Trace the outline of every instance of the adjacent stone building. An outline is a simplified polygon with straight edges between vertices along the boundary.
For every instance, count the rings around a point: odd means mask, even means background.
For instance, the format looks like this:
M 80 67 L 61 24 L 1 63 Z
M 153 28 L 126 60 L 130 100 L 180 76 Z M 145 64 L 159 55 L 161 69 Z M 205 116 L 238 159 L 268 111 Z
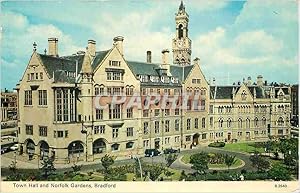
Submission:
M 231 86 L 211 86 L 206 80 L 201 70 L 200 60 L 197 58 L 191 61 L 191 41 L 188 37 L 188 15 L 182 2 L 175 17 L 176 25 L 176 34 L 173 40 L 173 62 L 171 62 L 170 52 L 166 49 L 162 50 L 162 63 L 151 63 L 151 51 L 147 52 L 145 61 L 129 61 L 124 54 L 123 37 L 119 36 L 113 39 L 112 46 L 109 50 L 97 51 L 95 40 L 88 40 L 86 51 L 67 56 L 60 56 L 58 50 L 58 38 L 48 38 L 49 49 L 47 54 L 37 53 L 35 43 L 31 58 L 17 87 L 19 104 L 19 134 L 20 152 L 24 154 L 33 154 L 39 156 L 53 156 L 57 162 L 70 162 L 79 160 L 94 161 L 107 153 L 125 156 L 143 154 L 146 148 L 156 148 L 160 150 L 167 148 L 191 148 L 201 143 L 217 141 L 236 142 L 249 140 L 265 140 L 269 137 L 276 137 L 289 136 L 290 132 L 289 122 L 290 112 L 290 87 L 268 85 L 263 83 L 261 75 L 255 84 L 247 82 Z M 161 98 L 165 96 L 174 99 L 174 103 L 157 99 L 148 104 L 147 96 L 151 98 L 153 94 Z M 126 108 L 131 98 L 137 98 L 139 105 Z M 97 108 L 100 102 L 106 102 L 108 108 Z M 111 100 L 119 100 L 122 96 L 125 100 L 114 105 Z M 184 98 L 186 93 L 193 97 Z M 186 103 L 186 108 L 179 107 Z M 171 104 L 176 104 L 174 109 Z

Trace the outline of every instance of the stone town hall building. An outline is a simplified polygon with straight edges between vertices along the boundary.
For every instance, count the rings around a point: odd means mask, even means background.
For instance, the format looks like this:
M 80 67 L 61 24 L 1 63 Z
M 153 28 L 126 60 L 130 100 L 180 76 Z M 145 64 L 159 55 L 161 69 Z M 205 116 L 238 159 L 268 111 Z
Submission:
M 175 17 L 176 25 L 176 34 L 172 41 L 173 63 L 169 57 L 169 50 L 162 50 L 162 63 L 151 63 L 151 51 L 147 51 L 147 61 L 132 61 L 127 59 L 123 50 L 123 37 L 119 36 L 113 39 L 113 46 L 108 50 L 96 51 L 96 41 L 89 39 L 86 51 L 81 51 L 68 56 L 60 56 L 58 50 L 58 38 L 48 38 L 49 47 L 48 53 L 43 54 L 36 52 L 36 43 L 27 67 L 17 87 L 19 104 L 19 114 L 18 120 L 20 151 L 23 155 L 32 154 L 39 156 L 53 156 L 57 162 L 67 163 L 74 159 L 92 161 L 108 153 L 115 155 L 143 154 L 144 150 L 148 148 L 189 148 L 194 145 L 216 141 L 234 142 L 256 140 L 265 140 L 269 137 L 290 136 L 290 87 L 268 85 L 263 80 L 262 76 L 258 76 L 257 82 L 253 83 L 249 80 L 236 85 L 228 86 L 218 86 L 209 84 L 201 70 L 200 62 L 198 58 L 191 61 L 191 41 L 188 36 L 188 29 L 189 17 L 182 2 Z M 173 109 L 168 106 L 161 108 L 158 102 L 145 109 L 136 107 L 125 109 L 123 104 L 113 105 L 106 109 L 96 109 L 94 101 L 99 94 L 104 95 L 104 99 L 108 99 L 113 95 L 123 95 L 131 96 L 135 93 L 139 93 L 141 97 L 154 93 L 161 95 L 167 94 L 173 96 L 185 93 L 199 94 L 200 109 L 191 109 L 189 103 L 187 109 Z

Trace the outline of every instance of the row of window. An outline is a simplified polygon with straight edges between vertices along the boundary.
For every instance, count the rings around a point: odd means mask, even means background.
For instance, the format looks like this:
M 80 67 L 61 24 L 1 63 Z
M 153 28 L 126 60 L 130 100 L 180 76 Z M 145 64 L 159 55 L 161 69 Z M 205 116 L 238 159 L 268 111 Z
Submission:
M 133 127 L 130 127 L 126 128 L 126 136 L 128 137 L 132 137 L 134 132 L 134 128 Z M 118 138 L 119 136 L 119 132 L 121 128 L 113 128 L 112 131 L 112 138 Z
M 217 111 L 219 114 L 224 113 L 231 113 L 233 108 L 235 107 L 229 106 L 220 106 L 216 108 L 219 110 Z M 248 106 L 240 106 L 236 107 L 238 108 L 238 113 L 251 113 L 251 106 L 247 105 Z M 267 111 L 267 107 L 265 106 L 258 107 L 260 106 L 255 106 L 254 108 L 254 112 L 256 113 L 260 112 L 262 113 L 266 113 Z M 213 105 L 210 105 L 210 113 L 213 113 Z
M 180 95 L 181 93 L 181 89 L 177 88 L 173 89 L 167 88 L 163 89 L 159 88 L 142 88 L 142 95 L 146 96 L 146 95 L 150 94 L 149 95 L 155 94 L 162 95 L 160 94 L 168 95 L 172 95 L 170 94 L 176 95 Z
M 278 117 L 280 118 L 276 121 L 278 126 L 284 126 L 284 119 L 282 117 Z M 218 122 L 219 129 L 225 127 L 223 118 L 220 118 Z M 232 126 L 232 122 L 233 122 L 231 118 L 228 118 L 227 121 L 227 128 L 231 128 Z M 259 123 L 260 122 L 258 118 L 254 118 L 254 127 L 258 127 L 260 126 Z M 243 128 L 243 122 L 242 118 L 239 118 L 238 121 L 238 128 Z M 247 118 L 245 122 L 246 122 L 246 128 L 250 128 L 251 122 L 249 118 Z M 265 127 L 266 125 L 266 119 L 264 116 L 261 121 L 261 126 Z M 213 120 L 212 118 L 211 116 L 211 120 Z M 287 121 L 288 122 L 289 122 L 288 118 Z
M 201 79 L 192 79 L 192 83 L 195 84 L 201 84 Z
M 108 92 L 105 92 L 105 87 L 103 85 L 95 87 L 95 93 L 96 97 L 98 95 L 115 95 L 115 94 L 119 95 L 123 94 L 124 88 L 125 87 L 107 87 L 106 90 Z M 134 93 L 134 87 L 132 86 L 126 86 L 125 89 L 125 94 L 128 95 L 133 95 Z
M 155 117 L 159 116 L 161 111 L 165 112 L 164 113 L 164 116 L 170 116 L 172 111 L 174 110 L 170 109 L 165 109 L 163 110 L 159 109 L 155 109 L 154 112 L 154 116 L 157 116 Z M 143 110 L 143 117 L 149 117 L 149 111 L 151 110 L 146 109 L 148 110 Z M 174 111 L 174 115 L 179 115 L 180 113 L 180 109 L 175 109 Z
M 150 146 L 150 140 L 148 139 L 144 140 L 143 141 L 143 147 L 145 148 L 149 148 Z M 170 141 L 171 137 L 165 137 L 164 140 L 164 144 L 170 144 Z M 174 142 L 177 143 L 181 142 L 180 141 L 180 136 L 175 136 L 174 138 Z
M 143 132 L 145 135 L 149 134 L 149 128 L 150 130 L 149 122 L 144 122 L 143 125 Z M 157 135 L 160 131 L 160 121 L 154 121 L 154 131 Z M 170 133 L 170 120 L 165 120 L 164 125 L 164 132 L 168 133 L 169 131 Z M 175 127 L 174 126 L 175 131 L 179 131 L 180 125 L 180 121 L 181 120 L 177 119 L 173 121 L 175 122 L 174 123 Z M 196 118 L 194 120 L 194 128 L 197 129 L 199 128 L 199 120 L 200 119 Z M 185 129 L 190 130 L 191 128 L 191 119 L 187 119 L 187 128 Z M 205 118 L 202 118 L 202 122 L 201 125 L 204 130 L 205 127 L 205 123 L 206 125 Z
M 117 81 L 123 81 L 123 73 L 121 72 L 107 72 L 107 80 L 112 81 L 110 80 Z
M 111 66 L 120 67 L 121 63 L 121 61 L 115 61 L 109 60 L 109 66 Z
M 27 79 L 28 81 L 37 80 L 43 80 L 43 72 L 39 72 L 41 73 L 28 73 L 27 75 Z
M 166 74 L 164 75 L 159 77 L 159 76 L 140 75 L 138 76 L 141 83 L 142 82 L 149 82 L 149 81 L 151 82 L 158 83 L 160 82 L 165 83 L 167 84 L 171 82 L 172 83 L 178 83 L 179 81 L 180 80 L 176 77 L 172 77 L 166 76 Z
M 56 104 L 55 107 L 56 121 L 60 121 L 69 122 L 75 121 L 75 115 L 76 117 L 75 110 L 75 90 L 71 89 L 59 89 L 55 90 L 55 100 Z
M 194 92 L 195 95 L 199 95 L 199 94 L 203 97 L 205 97 L 206 93 L 206 89 L 203 89 L 202 87 L 202 89 L 198 87 L 195 88 L 189 87 L 186 89 L 186 93 L 189 95 L 192 95 Z
M 39 101 L 38 105 L 42 105 L 46 106 L 47 104 L 47 90 L 38 90 L 38 101 Z M 33 104 L 32 95 L 32 90 L 25 90 L 25 99 L 24 104 L 27 105 L 31 105 Z
M 219 128 L 221 128 L 225 127 L 223 118 L 220 118 L 218 122 L 219 124 Z M 233 122 L 231 118 L 228 118 L 227 121 L 227 128 L 231 128 L 232 126 L 232 122 Z M 239 118 L 238 121 L 238 128 L 242 128 L 243 126 L 243 122 L 242 118 Z M 254 126 L 257 127 L 259 126 L 259 121 L 257 117 L 254 120 Z M 250 122 L 251 122 L 249 118 L 247 118 L 246 121 L 246 128 L 250 128 Z M 266 118 L 263 117 L 262 120 L 262 126 L 266 126 Z
M 277 105 L 279 106 L 274 106 L 274 111 L 277 112 L 282 112 L 289 111 L 289 105 Z
M 63 138 L 63 137 L 67 138 L 68 136 L 68 131 L 66 130 L 62 131 L 54 131 L 54 138 Z M 39 136 L 43 137 L 47 137 L 48 135 L 48 128 L 45 126 L 39 126 Z M 33 135 L 33 125 L 26 125 L 25 127 L 25 131 L 26 135 Z

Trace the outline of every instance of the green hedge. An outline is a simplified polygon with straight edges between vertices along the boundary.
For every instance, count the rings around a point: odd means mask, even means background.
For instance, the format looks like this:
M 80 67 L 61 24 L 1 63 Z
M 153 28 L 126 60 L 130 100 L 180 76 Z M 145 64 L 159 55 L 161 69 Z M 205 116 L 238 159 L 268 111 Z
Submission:
M 211 143 L 207 146 L 210 147 L 224 147 L 225 145 L 225 143 L 223 142 L 215 142 Z

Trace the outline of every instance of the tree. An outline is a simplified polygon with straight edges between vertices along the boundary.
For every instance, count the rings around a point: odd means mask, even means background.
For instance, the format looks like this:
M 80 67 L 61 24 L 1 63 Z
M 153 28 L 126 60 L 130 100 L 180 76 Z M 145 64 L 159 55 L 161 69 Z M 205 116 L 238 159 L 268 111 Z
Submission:
M 237 160 L 234 158 L 237 156 L 231 156 L 227 154 L 226 154 L 224 158 L 225 158 L 224 161 L 228 168 L 229 170 L 230 166 L 232 166 Z
M 209 157 L 207 153 L 202 152 L 200 153 L 199 153 L 192 155 L 190 159 L 190 163 L 192 164 L 192 169 L 198 170 L 196 171 L 199 173 L 205 173 L 208 168 Z
M 107 172 L 108 174 L 109 167 L 114 164 L 114 159 L 113 157 L 108 155 L 107 153 L 105 156 L 101 158 L 101 163 L 104 168 L 106 174 Z
M 165 158 L 165 159 L 167 163 L 167 165 L 166 163 L 167 167 L 170 167 L 177 158 L 178 156 L 178 154 L 168 154 Z
M 257 171 L 261 171 L 268 170 L 270 167 L 270 162 L 260 155 L 259 154 L 255 154 L 251 156 L 250 157 L 250 161 L 252 162 L 252 166 L 257 168 Z
M 165 169 L 162 165 L 156 164 L 154 165 L 145 165 L 143 166 L 143 170 L 145 177 L 148 173 L 150 179 L 153 181 L 157 180 L 157 179 L 165 170 Z
M 116 167 L 109 169 L 107 173 L 105 173 L 104 178 L 105 181 L 126 181 L 127 176 L 126 175 L 126 170 L 123 169 L 122 166 L 118 166 L 120 167 Z
M 279 163 L 276 164 L 270 169 L 268 173 L 269 173 L 270 178 L 275 180 L 277 181 L 282 180 L 286 181 L 291 180 L 291 176 L 288 170 L 281 164 L 277 164 Z
M 47 158 L 43 160 L 41 169 L 40 169 L 42 173 L 42 175 L 46 180 L 49 176 L 53 175 L 56 169 L 54 166 L 54 160 L 50 158 Z

